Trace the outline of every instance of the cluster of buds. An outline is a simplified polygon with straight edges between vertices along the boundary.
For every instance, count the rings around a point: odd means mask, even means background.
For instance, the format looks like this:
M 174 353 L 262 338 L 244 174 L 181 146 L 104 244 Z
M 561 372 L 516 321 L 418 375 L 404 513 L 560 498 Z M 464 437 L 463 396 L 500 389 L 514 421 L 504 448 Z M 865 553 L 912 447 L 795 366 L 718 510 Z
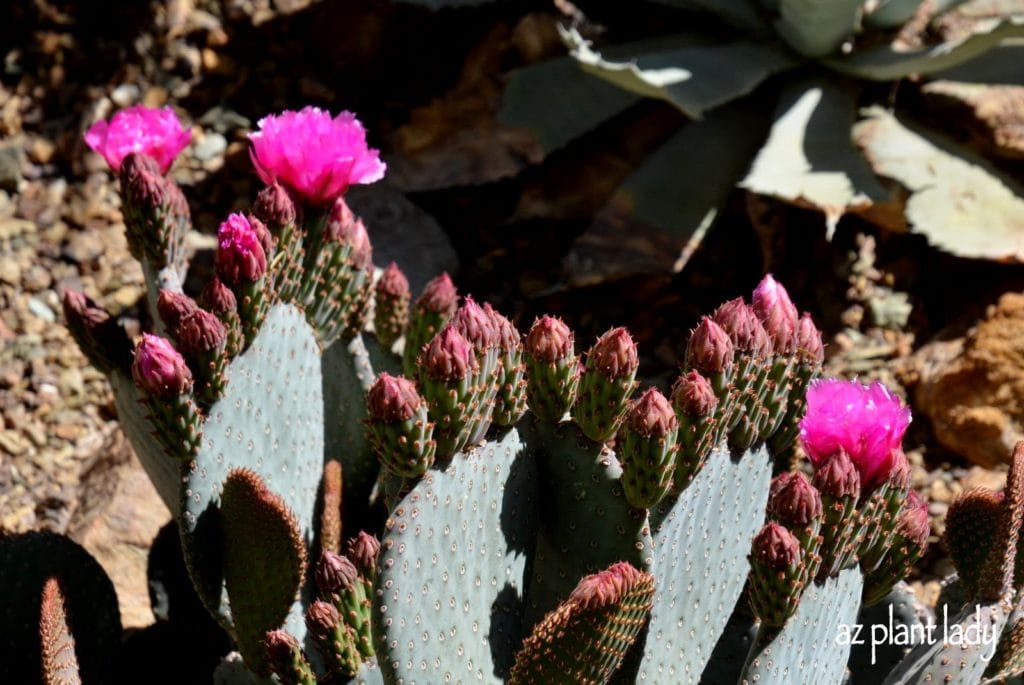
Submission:
M 376 538 L 364 532 L 349 540 L 344 556 L 327 549 L 322 552 L 314 571 L 318 599 L 311 603 L 306 613 L 306 626 L 332 677 L 351 677 L 358 671 L 362 663 L 375 655 L 371 633 L 371 598 L 380 546 Z M 294 637 L 282 630 L 268 632 L 266 639 L 268 660 L 274 673 L 282 683 L 307 684 L 315 683 L 310 665 Z
M 900 444 L 910 420 L 910 412 L 879 383 L 868 387 L 852 381 L 828 379 L 811 382 L 807 392 L 807 412 L 800 424 L 801 443 L 813 467 L 812 481 L 799 472 L 781 474 L 772 483 L 768 507 L 769 522 L 754 539 L 751 555 L 750 599 L 756 615 L 768 626 L 781 626 L 796 609 L 805 586 L 816 578 L 822 580 L 858 563 L 865 576 L 865 601 L 869 604 L 880 601 L 923 553 L 929 534 L 927 509 L 910 486 L 910 470 Z

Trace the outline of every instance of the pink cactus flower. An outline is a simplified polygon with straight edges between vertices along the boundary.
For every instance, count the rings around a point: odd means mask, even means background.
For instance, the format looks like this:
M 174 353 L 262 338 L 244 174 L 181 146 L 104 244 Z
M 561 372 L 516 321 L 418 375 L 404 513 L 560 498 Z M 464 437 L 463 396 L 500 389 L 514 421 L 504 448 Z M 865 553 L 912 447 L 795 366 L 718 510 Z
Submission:
M 170 107 L 152 108 L 139 105 L 127 108 L 116 113 L 109 122 L 101 120 L 93 124 L 83 137 L 88 146 L 101 155 L 114 171 L 119 171 L 122 161 L 131 153 L 146 154 L 159 164 L 162 174 L 166 172 L 180 152 L 188 145 L 191 137 L 191 129 L 183 129 L 179 120 Z
M 328 112 L 315 107 L 307 107 L 298 112 L 290 111 L 264 117 L 258 122 L 259 130 L 249 135 L 252 144 L 250 155 L 258 175 L 267 184 L 278 182 L 312 206 L 327 206 L 344 193 L 350 185 L 372 183 L 383 177 L 387 166 L 379 159 L 379 151 L 367 147 L 365 130 L 353 113 L 345 111 L 333 118 Z
M 837 379 L 821 379 L 811 383 L 806 395 L 806 413 L 800 424 L 801 442 L 811 461 L 816 464 L 841 448 L 847 452 L 859 472 L 864 491 L 869 491 L 887 478 L 894 465 L 903 436 L 911 420 L 911 411 L 879 381 L 867 387 L 857 382 Z
M 232 213 L 218 228 L 218 247 L 215 257 L 215 264 L 219 278 L 235 286 L 244 282 L 255 282 L 266 272 L 266 254 L 260 241 L 259 233 L 247 217 L 238 213 Z

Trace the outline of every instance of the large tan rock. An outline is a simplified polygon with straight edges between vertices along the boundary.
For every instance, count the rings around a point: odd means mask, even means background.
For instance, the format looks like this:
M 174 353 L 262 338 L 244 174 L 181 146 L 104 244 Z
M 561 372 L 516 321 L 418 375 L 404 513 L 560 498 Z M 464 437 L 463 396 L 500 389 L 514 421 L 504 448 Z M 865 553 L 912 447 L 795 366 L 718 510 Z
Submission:
M 79 506 L 72 519 L 68 533 L 95 557 L 110 577 L 117 592 L 122 622 L 125 628 L 145 627 L 153 623 L 154 619 L 150 605 L 147 580 L 147 563 L 150 544 L 162 526 L 170 520 L 170 514 L 126 442 L 118 431 L 113 445 L 82 477 L 83 487 Z
M 989 467 L 1009 460 L 1015 443 L 1024 438 L 1024 294 L 1005 294 L 988 311 L 986 317 L 962 340 L 934 343 L 923 348 L 916 355 L 920 372 L 920 381 L 915 390 L 915 407 L 931 419 L 937 438 L 942 445 L 979 465 Z

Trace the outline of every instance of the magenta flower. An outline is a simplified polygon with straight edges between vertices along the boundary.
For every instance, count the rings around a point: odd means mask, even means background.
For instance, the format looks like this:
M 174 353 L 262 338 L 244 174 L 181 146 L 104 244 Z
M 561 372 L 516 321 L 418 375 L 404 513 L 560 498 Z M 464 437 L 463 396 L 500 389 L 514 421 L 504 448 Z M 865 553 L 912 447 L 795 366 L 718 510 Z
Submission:
M 180 152 L 188 145 L 191 135 L 191 129 L 183 129 L 179 120 L 170 107 L 152 108 L 139 105 L 122 110 L 114 115 L 109 122 L 101 120 L 93 124 L 84 136 L 85 142 L 95 151 L 100 154 L 114 171 L 119 171 L 123 159 L 131 153 L 144 154 L 154 159 L 159 165 L 162 173 L 166 172 Z
M 266 254 L 261 242 L 259 232 L 243 214 L 233 213 L 218 228 L 218 247 L 215 257 L 215 266 L 221 279 L 232 285 L 257 281 L 266 271 Z
M 365 130 L 353 113 L 345 111 L 332 118 L 329 112 L 313 107 L 307 107 L 298 112 L 290 111 L 264 117 L 258 122 L 259 130 L 249 135 L 252 145 L 250 152 L 252 161 L 259 176 L 267 185 L 278 182 L 311 205 L 326 206 L 344 193 L 350 185 L 372 183 L 383 178 L 386 166 L 379 158 L 379 151 L 367 147 Z
M 859 473 L 864 491 L 870 491 L 887 477 L 892 469 L 904 434 L 911 420 L 910 410 L 879 381 L 867 387 L 857 382 L 834 379 L 820 379 L 811 383 L 806 394 L 806 413 L 800 424 L 800 437 L 804 448 L 812 462 L 817 464 L 841 448 L 849 455 Z

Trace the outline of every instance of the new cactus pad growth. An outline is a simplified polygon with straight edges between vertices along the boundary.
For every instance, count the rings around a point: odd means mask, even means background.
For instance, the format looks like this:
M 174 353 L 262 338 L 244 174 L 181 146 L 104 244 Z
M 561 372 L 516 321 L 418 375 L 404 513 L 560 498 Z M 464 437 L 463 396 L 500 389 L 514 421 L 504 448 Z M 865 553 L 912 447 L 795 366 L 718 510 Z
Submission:
M 806 390 L 822 362 L 821 334 L 770 276 L 759 285 L 750 303 L 736 298 L 701 320 L 687 341 L 679 341 L 682 366 L 668 396 L 638 380 L 639 354 L 631 333 L 621 326 L 579 346 L 567 323 L 544 315 L 525 334 L 489 304 L 459 295 L 447 274 L 436 277 L 415 300 L 398 264 L 390 264 L 376 280 L 370 236 L 342 195 L 350 184 L 378 180 L 385 170 L 355 117 L 308 108 L 262 119 L 250 153 L 264 187 L 251 211 L 227 216 L 218 233 L 215 275 L 195 302 L 183 294 L 169 257 L 141 249 L 154 325 L 132 349 L 111 334 L 111 317 L 82 295 L 65 295 L 69 324 L 88 356 L 111 377 L 123 426 L 158 490 L 176 516 L 191 579 L 205 606 L 231 634 L 249 671 L 284 683 L 605 682 L 696 683 L 719 668 L 714 654 L 740 618 L 754 631 L 735 676 L 763 683 L 768 653 L 773 668 L 842 683 L 850 648 L 821 637 L 855 615 L 862 600 L 885 597 L 925 546 L 928 524 L 901 471 L 899 443 L 910 414 L 883 389 L 824 382 Z M 773 479 L 774 460 L 798 433 L 811 460 L 812 477 L 787 472 Z M 168 244 L 178 244 L 187 225 L 163 223 Z M 174 182 L 145 161 L 165 186 Z

